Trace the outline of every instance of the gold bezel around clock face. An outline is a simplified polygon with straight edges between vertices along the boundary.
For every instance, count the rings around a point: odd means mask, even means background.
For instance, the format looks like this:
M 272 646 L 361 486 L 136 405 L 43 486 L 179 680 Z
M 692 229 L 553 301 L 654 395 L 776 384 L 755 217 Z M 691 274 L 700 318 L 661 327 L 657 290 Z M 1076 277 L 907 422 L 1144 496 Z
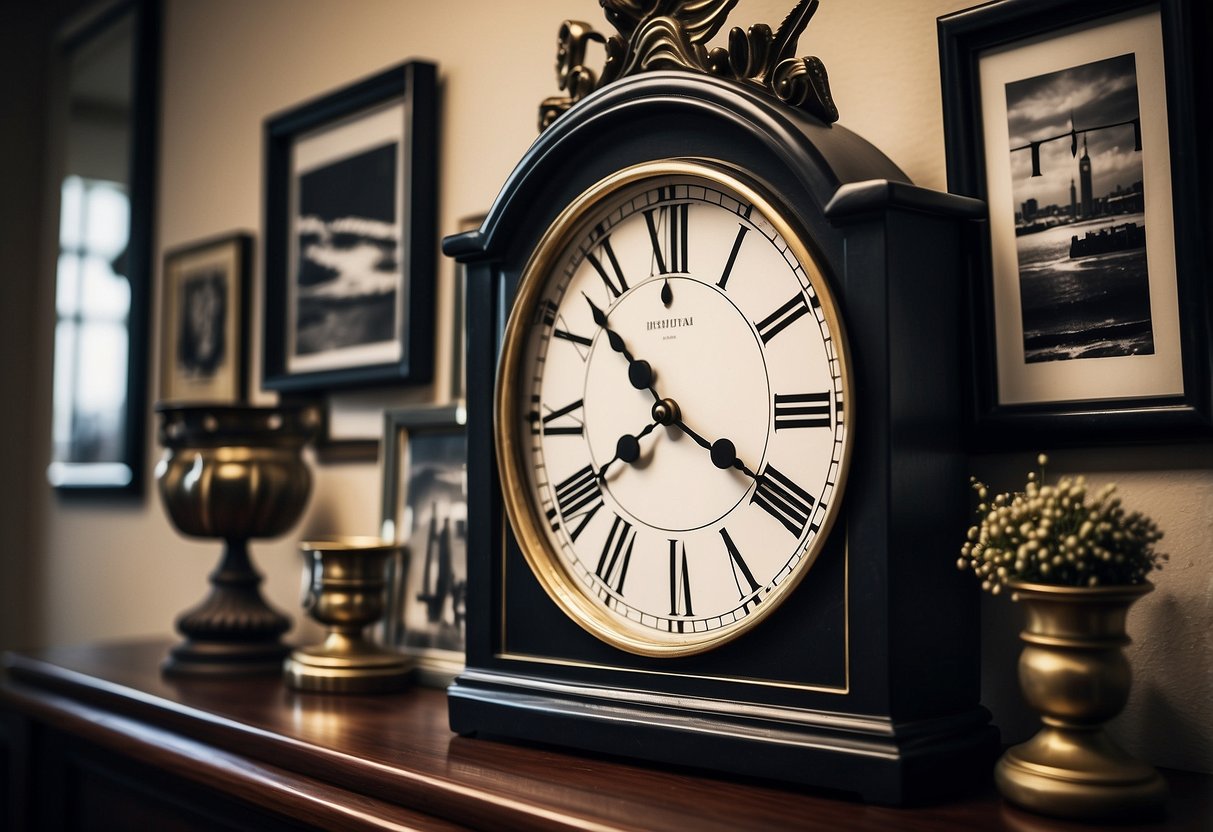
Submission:
M 639 164 L 606 177 L 575 198 L 544 234 L 523 272 L 505 335 L 496 389 L 496 452 L 506 510 L 522 552 L 543 589 L 572 620 L 607 644 L 643 656 L 679 656 L 707 651 L 750 630 L 787 598 L 821 552 L 838 515 L 850 459 L 852 424 L 849 359 L 842 323 L 830 285 L 802 230 L 764 187 L 717 163 L 680 158 Z

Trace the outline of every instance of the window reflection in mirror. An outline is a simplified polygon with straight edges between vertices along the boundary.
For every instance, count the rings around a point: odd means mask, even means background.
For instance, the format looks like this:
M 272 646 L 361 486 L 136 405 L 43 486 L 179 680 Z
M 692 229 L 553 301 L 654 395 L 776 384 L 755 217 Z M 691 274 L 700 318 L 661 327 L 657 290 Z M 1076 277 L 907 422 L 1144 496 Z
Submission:
M 146 203 L 150 198 L 151 143 L 146 140 L 149 116 L 147 79 L 138 78 L 148 62 L 140 59 L 141 41 L 154 37 L 145 14 L 155 3 L 130 2 L 106 5 L 61 38 L 65 101 L 60 182 L 51 461 L 47 471 L 51 484 L 59 488 L 139 492 L 143 451 L 144 332 L 146 325 L 150 207 Z

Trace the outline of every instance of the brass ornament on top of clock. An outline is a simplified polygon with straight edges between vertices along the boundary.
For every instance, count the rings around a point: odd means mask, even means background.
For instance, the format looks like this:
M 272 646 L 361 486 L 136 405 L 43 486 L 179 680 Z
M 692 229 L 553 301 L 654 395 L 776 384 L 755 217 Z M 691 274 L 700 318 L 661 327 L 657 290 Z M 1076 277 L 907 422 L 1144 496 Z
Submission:
M 727 78 L 773 96 L 784 104 L 801 109 L 828 124 L 838 120 L 838 111 L 832 97 L 825 66 L 817 56 L 795 57 L 799 38 L 818 9 L 821 0 L 799 0 L 775 32 L 761 22 L 744 30 L 737 26 L 730 30 L 727 47 L 706 48 L 706 44 L 723 26 L 738 0 L 599 0 L 609 21 L 617 30 L 617 34 L 604 36 L 582 21 L 565 21 L 559 30 L 557 60 L 558 85 L 569 94 L 545 99 L 540 107 L 539 125 L 541 130 L 590 93 L 628 75 L 655 69 L 683 69 Z M 599 73 L 586 64 L 587 46 L 592 41 L 603 45 L 607 56 Z
M 847 351 L 841 323 L 829 286 L 800 232 L 757 187 L 722 166 L 689 159 L 638 164 L 601 180 L 568 206 L 541 241 L 525 270 L 506 332 L 497 388 L 497 449 L 506 507 L 529 564 L 552 599 L 581 626 L 609 644 L 642 655 L 681 655 L 701 652 L 739 635 L 766 617 L 803 577 L 824 545 L 841 503 L 850 449 Z

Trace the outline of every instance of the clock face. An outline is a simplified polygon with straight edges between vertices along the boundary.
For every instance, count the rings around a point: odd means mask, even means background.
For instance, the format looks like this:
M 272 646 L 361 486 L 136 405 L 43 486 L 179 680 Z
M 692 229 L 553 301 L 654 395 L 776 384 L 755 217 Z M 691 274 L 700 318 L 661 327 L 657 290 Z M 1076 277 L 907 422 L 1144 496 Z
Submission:
M 806 573 L 825 542 L 838 510 L 848 465 L 850 407 L 846 345 L 831 291 L 801 236 L 763 193 L 734 174 L 700 161 L 663 161 L 629 168 L 595 185 L 565 210 L 545 236 L 525 270 L 506 334 L 497 390 L 497 451 L 507 510 L 524 554 L 541 584 L 564 611 L 590 632 L 621 649 L 650 656 L 699 653 L 738 635 L 765 617 Z

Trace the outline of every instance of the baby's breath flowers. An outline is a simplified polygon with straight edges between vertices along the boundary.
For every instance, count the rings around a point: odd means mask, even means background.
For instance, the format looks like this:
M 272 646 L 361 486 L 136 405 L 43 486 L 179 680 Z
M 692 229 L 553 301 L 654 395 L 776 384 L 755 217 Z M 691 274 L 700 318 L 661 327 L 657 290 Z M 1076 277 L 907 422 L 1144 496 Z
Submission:
M 1151 570 L 1159 569 L 1168 556 L 1154 552 L 1154 544 L 1163 537 L 1154 521 L 1138 512 L 1127 513 L 1115 493 L 1116 487 L 1110 483 L 1091 495 L 1084 477 L 1062 477 L 1056 485 L 1043 484 L 1043 472 L 1048 458 L 1042 453 L 1038 458 L 1041 474 L 1029 473 L 1024 492 L 990 495 L 987 486 L 972 477 L 971 484 L 979 499 L 976 513 L 980 521 L 969 529 L 956 566 L 973 571 L 981 580 L 982 589 L 998 595 L 1009 580 L 1065 586 L 1087 587 L 1143 583 Z

